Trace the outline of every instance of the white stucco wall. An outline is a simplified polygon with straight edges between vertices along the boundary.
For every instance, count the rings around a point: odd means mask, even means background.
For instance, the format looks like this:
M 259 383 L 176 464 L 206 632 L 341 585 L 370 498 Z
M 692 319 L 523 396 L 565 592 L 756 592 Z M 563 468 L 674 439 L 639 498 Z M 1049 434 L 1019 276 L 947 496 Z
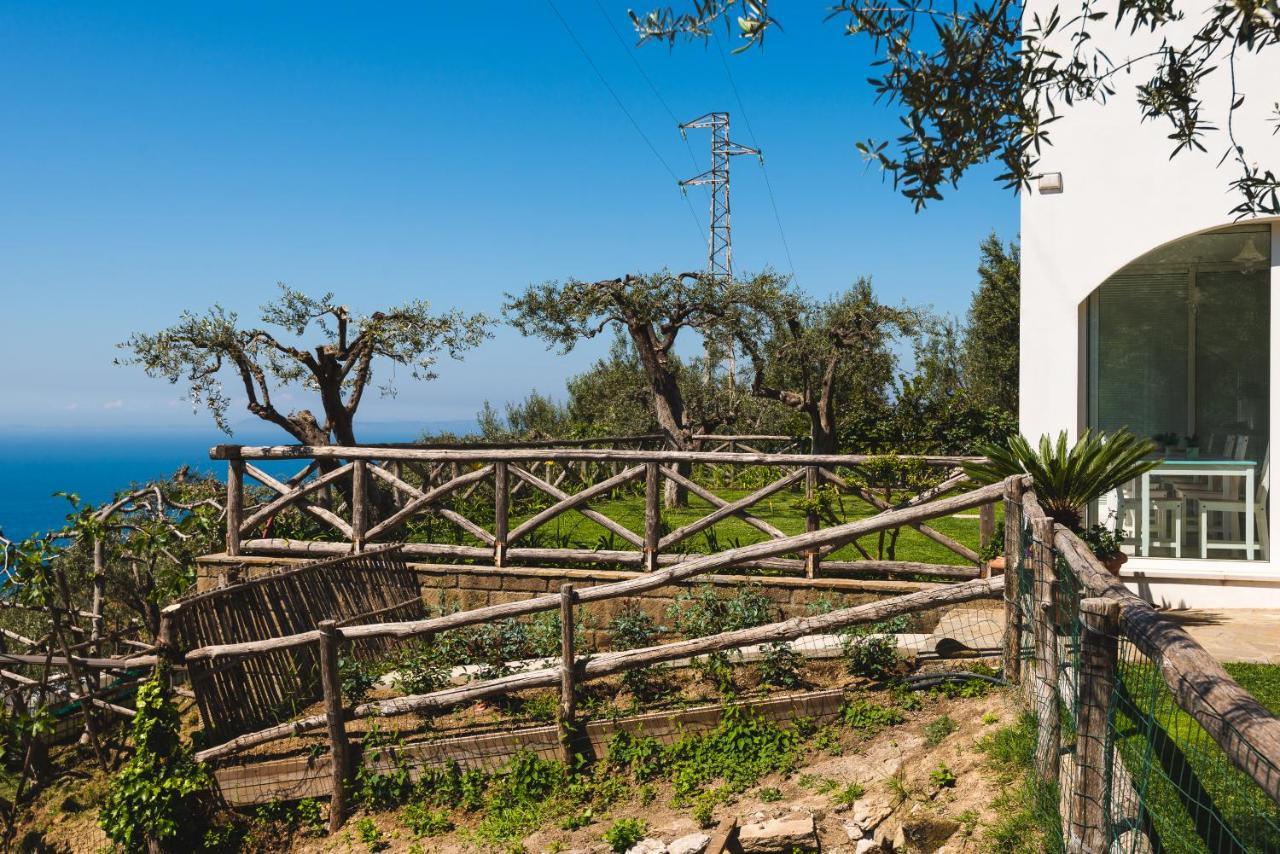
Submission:
M 1081 303 L 1111 274 L 1147 251 L 1194 233 L 1230 224 L 1238 200 L 1228 184 L 1238 174 L 1233 161 L 1218 163 L 1228 143 L 1225 131 L 1211 132 L 1203 139 L 1208 153 L 1186 152 L 1171 160 L 1167 123 L 1141 122 L 1133 88 L 1145 75 L 1120 76 L 1116 93 L 1106 105 L 1088 103 L 1060 109 L 1061 119 L 1049 127 L 1053 145 L 1042 151 L 1041 171 L 1062 173 L 1062 193 L 1023 192 L 1021 214 L 1022 261 L 1020 419 L 1023 434 L 1033 438 L 1067 428 L 1074 434 L 1083 420 L 1081 385 Z M 1167 562 L 1150 561 L 1131 569 L 1145 576 L 1144 592 L 1156 601 L 1197 606 L 1259 606 L 1258 593 L 1280 608 L 1280 565 L 1185 562 L 1176 572 Z M 1280 140 L 1267 120 L 1280 96 L 1280 50 L 1270 49 L 1265 57 L 1245 57 L 1239 64 L 1238 85 L 1247 100 L 1236 116 L 1236 135 L 1251 155 L 1274 169 L 1280 168 Z M 1106 30 L 1097 39 L 1115 60 L 1140 55 L 1157 43 L 1145 34 L 1130 37 L 1127 28 L 1119 34 Z M 1224 123 L 1231 90 L 1226 74 L 1218 74 L 1206 87 L 1206 119 Z M 1280 299 L 1272 297 L 1271 377 L 1280 379 Z M 1273 223 L 1273 286 L 1280 295 L 1280 225 Z M 1280 396 L 1272 392 L 1272 431 L 1280 425 Z M 1051 0 L 1029 0 L 1028 13 L 1048 11 Z M 1261 586 L 1242 596 L 1237 588 L 1253 580 Z M 1188 571 L 1202 580 L 1186 584 Z

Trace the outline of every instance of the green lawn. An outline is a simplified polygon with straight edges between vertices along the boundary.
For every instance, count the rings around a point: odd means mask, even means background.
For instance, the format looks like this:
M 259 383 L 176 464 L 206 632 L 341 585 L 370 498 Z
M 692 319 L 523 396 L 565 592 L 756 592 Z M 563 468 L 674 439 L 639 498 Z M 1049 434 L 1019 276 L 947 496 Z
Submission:
M 1248 776 L 1234 768 L 1210 737 L 1191 717 L 1176 706 L 1158 674 L 1149 663 L 1130 662 L 1121 666 L 1122 693 L 1115 723 L 1120 751 L 1139 791 L 1144 791 L 1150 830 L 1167 852 L 1247 852 L 1280 851 L 1280 809 Z M 1280 666 L 1228 663 L 1225 668 L 1249 691 L 1272 711 L 1280 712 Z
M 566 511 L 517 541 L 513 546 L 631 550 L 634 546 L 576 511 Z M 671 547 L 674 552 L 707 553 L 766 540 L 769 536 L 738 518 L 729 518 Z M 754 505 L 749 512 L 790 535 L 805 532 L 805 514 L 798 504 L 799 493 L 780 492 Z M 965 565 L 964 558 L 912 529 L 901 529 L 894 552 L 894 559 L 948 565 Z M 644 495 L 633 492 L 610 500 L 596 500 L 590 507 L 639 535 L 644 527 Z M 978 549 L 979 523 L 976 509 L 959 516 L 943 517 L 928 523 L 932 528 L 972 548 Z M 663 534 L 707 515 L 714 509 L 710 503 L 690 494 L 687 508 L 662 509 Z M 410 534 L 411 542 L 443 537 L 464 544 L 481 545 L 446 522 L 434 521 L 428 527 L 419 527 Z M 876 509 L 859 499 L 844 496 L 842 503 L 832 508 L 839 522 L 853 521 L 875 515 Z M 717 488 L 714 493 L 728 502 L 750 495 L 751 489 Z M 877 534 L 861 539 L 861 544 L 873 558 L 880 553 Z M 835 552 L 832 559 L 855 560 L 861 557 L 854 547 L 847 546 Z M 511 529 L 536 513 L 533 509 L 511 515 Z M 468 512 L 469 519 L 483 519 L 482 512 Z M 997 520 L 1003 510 L 997 507 Z

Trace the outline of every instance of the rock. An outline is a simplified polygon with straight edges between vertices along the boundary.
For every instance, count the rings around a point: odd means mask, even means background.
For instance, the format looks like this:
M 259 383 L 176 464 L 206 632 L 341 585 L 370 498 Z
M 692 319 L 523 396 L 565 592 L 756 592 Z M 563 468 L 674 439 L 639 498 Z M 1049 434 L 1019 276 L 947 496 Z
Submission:
M 898 825 L 897 829 L 892 841 L 892 847 L 895 852 L 903 852 L 907 851 L 906 840 L 904 825 Z
M 642 840 L 627 850 L 627 854 L 668 854 L 668 848 L 661 839 L 651 838 L 642 839 Z
M 883 850 L 881 846 L 872 838 L 866 837 L 857 841 L 854 850 L 854 854 L 867 854 L 874 851 Z
M 886 800 L 860 800 L 854 805 L 851 819 L 862 831 L 862 835 L 870 833 L 892 814 L 894 805 Z
M 886 850 L 893 850 L 896 846 L 895 840 L 902 836 L 902 828 L 897 819 L 889 819 L 876 826 L 873 836 L 876 843 Z
M 744 854 L 792 854 L 794 850 L 807 851 L 817 850 L 818 845 L 814 820 L 811 816 L 754 822 L 740 827 L 738 835 L 739 844 Z
M 902 828 L 908 852 L 936 852 L 960 827 L 960 823 L 950 818 L 938 817 L 919 817 L 910 819 L 903 824 Z
M 706 847 L 710 841 L 710 835 L 703 833 L 694 833 L 676 839 L 667 845 L 667 854 L 700 854 Z

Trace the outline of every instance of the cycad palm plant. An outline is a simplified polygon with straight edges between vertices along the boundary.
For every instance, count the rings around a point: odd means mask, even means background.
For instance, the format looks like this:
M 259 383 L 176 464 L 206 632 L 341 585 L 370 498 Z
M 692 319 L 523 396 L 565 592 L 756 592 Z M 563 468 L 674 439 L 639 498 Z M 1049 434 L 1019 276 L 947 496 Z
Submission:
M 969 477 L 980 484 L 994 483 L 1012 475 L 1031 474 L 1037 499 L 1054 520 L 1076 531 L 1081 529 L 1084 511 L 1089 502 L 1158 465 L 1159 461 L 1150 457 L 1157 448 L 1151 441 L 1139 438 L 1123 428 L 1113 433 L 1085 430 L 1073 446 L 1068 447 L 1066 430 L 1060 433 L 1055 444 L 1048 435 L 1041 436 L 1037 450 L 1021 435 L 1011 436 L 1006 445 L 981 446 L 979 453 L 988 458 L 988 462 L 967 464 L 964 468 Z

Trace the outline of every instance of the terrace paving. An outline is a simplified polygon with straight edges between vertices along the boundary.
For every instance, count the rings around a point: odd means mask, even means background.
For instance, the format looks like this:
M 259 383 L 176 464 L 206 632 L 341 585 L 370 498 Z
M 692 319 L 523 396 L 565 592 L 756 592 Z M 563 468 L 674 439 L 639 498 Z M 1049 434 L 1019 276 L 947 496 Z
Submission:
M 1280 609 L 1187 609 L 1165 611 L 1165 615 L 1177 622 L 1210 653 L 1221 661 L 1280 664 Z

